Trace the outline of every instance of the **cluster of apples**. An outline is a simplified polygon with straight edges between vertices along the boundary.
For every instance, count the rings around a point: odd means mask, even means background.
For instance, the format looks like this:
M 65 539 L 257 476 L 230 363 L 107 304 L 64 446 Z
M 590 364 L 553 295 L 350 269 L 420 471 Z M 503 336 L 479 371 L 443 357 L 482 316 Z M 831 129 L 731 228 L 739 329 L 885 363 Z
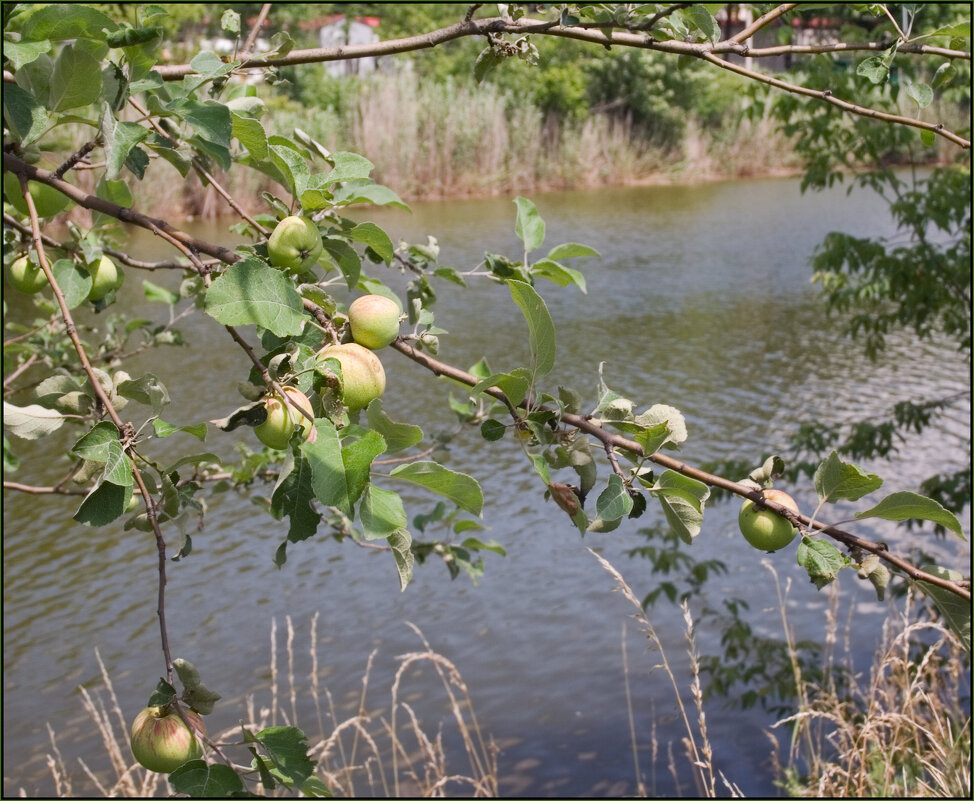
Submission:
M 98 261 L 85 265 L 92 279 L 92 286 L 87 299 L 94 301 L 103 300 L 110 292 L 119 289 L 125 276 L 108 256 L 102 256 Z M 46 275 L 37 263 L 33 262 L 25 255 L 12 262 L 9 269 L 9 281 L 14 288 L 26 294 L 35 294 L 49 285 Z
M 387 346 L 398 336 L 401 312 L 399 304 L 391 298 L 382 295 L 370 294 L 359 297 L 348 306 L 347 319 L 353 342 L 327 345 L 317 352 L 317 360 L 334 359 L 340 364 L 343 388 L 343 401 L 351 414 L 358 411 L 383 394 L 386 384 L 386 376 L 381 362 L 374 351 Z M 322 254 L 322 243 L 320 233 L 312 221 L 304 217 L 292 215 L 280 221 L 268 240 L 268 253 L 271 263 L 285 271 L 297 275 L 309 272 Z M 265 401 L 267 420 L 255 427 L 255 434 L 268 448 L 285 449 L 296 430 L 300 430 L 305 440 L 313 442 L 316 435 L 311 418 L 313 414 L 311 402 L 299 389 L 289 387 L 284 390 L 286 397 L 270 396 Z M 306 417 L 299 409 L 308 412 Z

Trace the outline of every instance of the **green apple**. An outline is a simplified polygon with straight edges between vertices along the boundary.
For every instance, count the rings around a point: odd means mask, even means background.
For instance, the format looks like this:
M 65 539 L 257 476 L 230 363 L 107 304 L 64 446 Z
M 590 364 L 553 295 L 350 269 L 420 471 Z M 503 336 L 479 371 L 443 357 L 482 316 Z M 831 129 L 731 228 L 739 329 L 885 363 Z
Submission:
M 314 223 L 306 217 L 291 215 L 278 222 L 267 243 L 268 252 L 271 263 L 294 274 L 301 274 L 310 270 L 317 262 L 323 250 L 321 235 Z
M 51 217 L 65 210 L 72 200 L 68 197 L 52 187 L 37 181 L 28 181 L 28 188 L 30 192 L 39 217 Z M 22 215 L 28 215 L 27 205 L 21 190 L 18 176 L 12 172 L 6 172 L 3 181 L 3 189 L 6 200 Z
M 46 274 L 37 264 L 31 264 L 28 256 L 24 256 L 11 263 L 8 274 L 11 284 L 18 290 L 27 294 L 33 294 L 38 292 L 49 285 Z
M 351 303 L 348 309 L 348 319 L 353 339 L 359 344 L 373 350 L 388 346 L 399 334 L 400 305 L 390 298 L 381 295 L 369 294 L 358 298 Z
M 203 752 L 201 744 L 183 721 L 177 712 L 169 707 L 147 707 L 138 714 L 132 726 L 130 742 L 134 757 L 142 766 L 151 771 L 168 774 L 189 760 L 202 758 Z M 205 727 L 200 716 L 189 710 L 184 710 L 187 717 L 201 733 L 205 733 Z
M 94 265 L 88 264 L 87 268 L 92 279 L 92 288 L 89 293 L 88 299 L 94 301 L 100 300 L 107 296 L 110 292 L 119 288 L 123 282 L 124 274 L 120 271 L 112 260 L 106 256 L 102 256 Z
M 739 527 L 746 540 L 754 547 L 769 552 L 773 552 L 785 547 L 796 537 L 797 530 L 788 520 L 769 510 L 757 508 L 752 500 L 748 499 L 743 504 L 739 513 Z M 763 492 L 763 498 L 779 504 L 796 513 L 799 511 L 796 503 L 786 492 L 770 489 Z
M 301 428 L 305 440 L 315 442 L 316 432 L 311 421 L 284 399 L 278 396 L 271 396 L 264 401 L 267 412 L 267 419 L 253 429 L 259 440 L 269 447 L 280 450 L 286 449 L 296 428 Z M 313 410 L 309 399 L 298 388 L 286 387 L 283 392 L 301 408 L 313 416 Z
M 372 400 L 381 396 L 384 392 L 386 381 L 384 370 L 378 357 L 370 350 L 356 343 L 349 343 L 323 347 L 317 354 L 318 359 L 333 358 L 340 361 L 343 385 L 343 400 L 351 413 L 367 406 Z

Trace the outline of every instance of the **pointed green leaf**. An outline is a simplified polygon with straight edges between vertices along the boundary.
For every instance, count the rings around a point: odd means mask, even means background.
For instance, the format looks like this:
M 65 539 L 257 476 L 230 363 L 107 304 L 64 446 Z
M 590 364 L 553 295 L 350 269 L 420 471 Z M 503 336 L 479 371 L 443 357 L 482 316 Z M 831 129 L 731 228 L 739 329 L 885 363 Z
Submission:
M 391 477 L 411 482 L 449 499 L 465 510 L 480 517 L 483 505 L 483 494 L 479 483 L 469 475 L 451 470 L 436 462 L 429 460 L 401 465 L 391 472 Z
M 960 639 L 967 651 L 971 653 L 971 603 L 944 588 L 921 580 L 916 582 L 923 592 L 931 598 L 950 628 Z M 952 570 L 927 563 L 919 568 L 925 572 L 950 581 L 962 581 L 965 577 L 958 571 Z
M 74 520 L 85 525 L 97 527 L 106 525 L 116 520 L 124 514 L 132 494 L 131 486 L 120 485 L 107 481 L 103 481 L 85 497 L 74 516 Z
M 382 258 L 386 264 L 390 263 L 394 256 L 394 246 L 387 233 L 378 226 L 370 222 L 366 222 L 355 226 L 348 233 L 349 239 L 366 244 Z
M 711 491 L 707 485 L 671 470 L 665 470 L 650 490 L 658 499 L 668 523 L 673 531 L 687 544 L 692 544 L 693 539 L 698 535 L 702 526 L 704 507 Z
M 957 517 L 933 499 L 911 492 L 903 491 L 889 495 L 873 508 L 856 514 L 857 519 L 873 517 L 894 521 L 913 519 L 928 520 L 943 526 L 965 539 L 962 529 Z
M 314 442 L 305 442 L 299 447 L 312 468 L 312 484 L 315 497 L 324 505 L 337 508 L 347 515 L 351 514 L 351 504 L 349 500 L 341 444 L 334 424 L 326 418 L 320 418 L 315 420 L 316 437 Z
M 263 729 L 255 736 L 262 745 L 268 757 L 276 769 L 293 784 L 299 786 L 312 774 L 315 764 L 309 757 L 305 734 L 300 729 L 290 726 L 276 726 Z
M 292 542 L 301 541 L 315 535 L 321 516 L 313 509 L 312 504 L 315 494 L 312 484 L 312 465 L 300 450 L 296 456 L 289 451 L 271 497 L 271 512 L 278 520 L 288 515 L 290 522 L 287 539 Z
M 253 158 L 261 161 L 268 158 L 268 149 L 266 132 L 260 122 L 256 119 L 231 112 L 231 128 L 232 136 L 242 144 Z
M 572 242 L 560 244 L 556 246 L 548 253 L 546 258 L 555 261 L 562 259 L 568 258 L 591 257 L 600 258 L 601 254 L 592 247 L 582 244 Z
M 359 509 L 360 520 L 363 526 L 366 539 L 384 538 L 395 532 L 406 528 L 408 522 L 402 499 L 397 493 L 379 488 L 370 484 L 365 488 Z
M 24 146 L 33 142 L 44 132 L 48 124 L 49 116 L 47 109 L 35 99 L 33 95 L 16 84 L 4 84 L 2 95 L 3 115 L 4 120 L 12 133 Z
M 102 90 L 102 76 L 99 62 L 85 50 L 73 45 L 66 45 L 56 59 L 51 80 L 49 107 L 56 111 L 61 111 L 88 105 L 98 100 Z
M 414 557 L 411 547 L 412 537 L 408 530 L 402 529 L 391 534 L 386 538 L 394 557 L 400 584 L 401 591 L 405 590 L 412 576 Z
M 624 517 L 629 514 L 633 505 L 633 501 L 622 480 L 617 474 L 613 473 L 609 476 L 606 488 L 600 494 L 596 503 L 596 512 L 598 517 L 608 521 Z
M 104 462 L 108 460 L 111 450 L 111 443 L 119 443 L 119 431 L 113 423 L 106 421 L 96 424 L 93 428 L 77 441 L 71 450 L 74 455 L 89 461 Z
M 550 372 L 555 363 L 555 332 L 554 325 L 544 301 L 529 284 L 513 280 L 508 283 L 513 300 L 520 308 L 527 322 L 529 330 L 529 341 L 532 357 L 532 373 L 538 376 L 543 376 Z
M 572 285 L 577 286 L 583 293 L 587 293 L 587 289 L 585 277 L 580 271 L 570 268 L 550 259 L 542 259 L 533 264 L 531 270 L 532 274 L 546 279 L 561 287 Z
M 282 337 L 293 336 L 301 333 L 306 318 L 303 309 L 302 299 L 286 276 L 281 272 L 254 258 L 249 258 L 233 265 L 222 275 L 215 280 L 206 292 L 205 309 L 214 319 L 225 325 L 239 325 L 256 324 Z
M 877 475 L 865 472 L 856 465 L 842 461 L 834 449 L 817 469 L 814 478 L 815 489 L 821 500 L 832 503 L 841 500 L 857 500 L 865 495 L 878 489 L 883 484 L 883 479 Z
M 836 577 L 839 570 L 852 564 L 851 560 L 845 556 L 830 542 L 824 540 L 803 536 L 798 549 L 797 558 L 798 564 L 804 567 L 813 583 L 820 589 L 833 581 Z
M 544 240 L 545 234 L 545 222 L 541 217 L 534 203 L 524 197 L 518 197 L 513 200 L 517 207 L 517 214 L 515 228 L 515 232 L 519 239 L 523 242 L 525 251 L 530 252 L 540 247 Z
M 362 438 L 342 447 L 342 458 L 345 471 L 345 477 L 349 506 L 354 505 L 369 482 L 369 474 L 372 461 L 386 449 L 386 444 L 382 437 L 375 431 L 369 430 Z
M 366 411 L 369 427 L 383 437 L 386 443 L 386 453 L 396 453 L 418 444 L 423 438 L 423 431 L 419 426 L 394 422 L 383 411 L 381 399 L 377 398 L 370 403 Z

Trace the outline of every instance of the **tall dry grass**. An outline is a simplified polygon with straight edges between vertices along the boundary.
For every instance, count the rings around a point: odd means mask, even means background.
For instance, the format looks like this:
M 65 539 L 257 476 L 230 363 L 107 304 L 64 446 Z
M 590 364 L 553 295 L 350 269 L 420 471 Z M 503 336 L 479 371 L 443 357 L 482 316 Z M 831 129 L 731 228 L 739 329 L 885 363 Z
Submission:
M 920 797 L 971 798 L 971 765 L 970 657 L 956 636 L 941 623 L 918 617 L 909 598 L 903 611 L 890 608 L 868 676 L 857 672 L 851 662 L 851 641 L 855 636 L 856 620 L 851 616 L 845 635 L 844 660 L 836 652 L 839 632 L 834 591 L 827 619 L 824 677 L 818 684 L 804 679 L 793 647 L 793 664 L 799 709 L 775 725 L 791 729 L 790 746 L 784 759 L 775 745 L 774 763 L 780 786 L 792 797 Z M 784 592 L 772 565 L 764 562 L 774 576 L 784 628 L 789 644 L 793 642 L 786 612 L 787 583 Z
M 435 652 L 417 627 L 411 625 L 423 648 L 398 656 L 399 664 L 388 692 L 388 707 L 375 709 L 370 697 L 370 680 L 375 652 L 368 659 L 355 714 L 340 716 L 331 693 L 319 683 L 317 613 L 311 623 L 309 677 L 300 681 L 295 672 L 295 630 L 289 617 L 284 624 L 284 664 L 279 664 L 278 632 L 275 620 L 271 632 L 271 681 L 268 698 L 262 704 L 252 695 L 246 699 L 246 718 L 242 726 L 255 733 L 268 726 L 289 725 L 299 726 L 308 737 L 308 754 L 316 763 L 315 774 L 334 796 L 443 797 L 460 794 L 469 797 L 495 797 L 498 793 L 497 747 L 480 729 L 467 688 L 457 667 L 449 659 Z M 46 758 L 58 797 L 151 797 L 168 795 L 169 788 L 164 776 L 146 770 L 133 761 L 128 743 L 128 726 L 108 672 L 98 655 L 103 687 L 93 693 L 81 687 L 83 706 L 100 733 L 109 764 L 95 767 L 79 759 L 80 775 L 65 764 L 50 726 L 51 753 Z M 425 665 L 431 666 L 440 680 L 448 714 L 446 720 L 423 722 L 405 697 L 411 671 Z M 243 743 L 239 725 L 209 736 L 229 758 L 242 755 L 249 763 L 235 765 L 242 773 L 252 775 L 247 750 L 233 745 Z M 450 736 L 458 736 L 466 755 L 466 764 L 458 767 L 448 761 L 443 732 L 450 722 Z M 314 721 L 304 719 L 310 708 L 314 711 Z

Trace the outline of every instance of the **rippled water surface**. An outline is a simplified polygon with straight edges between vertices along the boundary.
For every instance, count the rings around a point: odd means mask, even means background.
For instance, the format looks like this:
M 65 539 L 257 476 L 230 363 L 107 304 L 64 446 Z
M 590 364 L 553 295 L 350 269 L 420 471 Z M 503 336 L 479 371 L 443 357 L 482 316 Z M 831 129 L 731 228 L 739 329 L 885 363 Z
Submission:
M 503 544 L 507 558 L 487 554 L 487 572 L 477 587 L 433 564 L 417 569 L 414 583 L 400 594 L 390 556 L 323 539 L 290 546 L 287 566 L 277 571 L 271 560 L 287 529 L 253 505 L 268 489 L 211 495 L 205 530 L 194 534 L 194 554 L 169 568 L 169 621 L 174 653 L 195 660 L 206 681 L 225 695 L 208 727 L 218 731 L 242 717 L 245 695 L 270 705 L 270 629 L 277 620 L 279 668 L 285 669 L 284 617 L 293 621 L 297 722 L 316 731 L 315 707 L 308 694 L 312 619 L 317 615 L 319 682 L 333 694 L 340 718 L 355 712 L 368 656 L 375 650 L 367 707 L 386 716 L 397 656 L 422 647 L 407 620 L 462 672 L 483 731 L 498 743 L 501 790 L 512 795 L 627 795 L 636 792 L 622 653 L 625 638 L 637 749 L 644 778 L 658 794 L 694 795 L 672 689 L 610 577 L 586 549 L 595 548 L 621 572 L 640 599 L 656 585 L 648 562 L 625 554 L 643 542 L 639 528 L 660 522 L 657 509 L 609 534 L 579 536 L 562 512 L 540 500 L 543 488 L 510 438 L 488 445 L 472 430 L 452 441 L 449 465 L 479 478 L 486 496 L 483 535 Z M 691 433 L 681 455 L 692 463 L 735 456 L 757 463 L 763 453 L 782 449 L 801 421 L 858 419 L 886 414 L 899 399 L 940 397 L 969 388 L 969 366 L 946 346 L 895 336 L 885 357 L 872 365 L 823 313 L 809 280 L 812 249 L 832 229 L 873 236 L 891 232 L 885 208 L 868 194 L 839 191 L 802 196 L 793 180 L 541 195 L 534 198 L 547 223 L 547 246 L 575 240 L 598 248 L 603 259 L 583 265 L 590 293 L 539 284 L 557 328 L 557 362 L 550 385 L 569 384 L 594 403 L 601 361 L 605 383 L 643 407 L 660 401 L 682 409 Z M 78 686 L 99 687 L 95 648 L 101 654 L 127 716 L 139 709 L 162 668 L 155 611 L 156 552 L 149 535 L 112 526 L 91 530 L 69 522 L 78 500 L 4 493 L 4 793 L 51 794 L 45 721 L 55 723 L 62 755 L 80 782 L 79 756 L 100 773 L 108 768 L 105 752 L 81 706 Z M 128 370 L 152 368 L 175 398 L 165 418 L 181 425 L 224 416 L 241 402 L 234 386 L 248 374 L 244 356 L 219 326 L 198 314 L 185 324 L 190 347 L 159 351 Z M 512 369 L 527 360 L 525 322 L 503 287 L 472 280 L 469 290 L 438 284 L 437 323 L 446 330 L 439 357 L 464 368 L 486 355 L 494 370 Z M 397 240 L 424 241 L 427 232 L 439 237 L 442 263 L 469 270 L 489 251 L 519 257 L 509 198 L 417 204 L 411 214 L 383 211 L 370 215 Z M 694 558 L 726 561 L 729 573 L 710 580 L 693 609 L 732 594 L 750 601 L 749 619 L 759 634 L 781 634 L 770 574 L 740 541 L 731 505 L 715 505 L 693 547 Z M 717 698 L 706 707 L 717 768 L 749 795 L 772 794 L 766 713 L 728 709 Z M 905 442 L 896 465 L 877 465 L 890 491 L 913 488 L 927 474 L 969 463 L 969 404 L 950 411 L 937 426 Z M 386 409 L 391 417 L 421 424 L 429 437 L 452 426 L 448 385 L 389 352 Z M 821 639 L 826 596 L 806 583 L 787 550 L 772 559 L 780 576 L 793 579 L 788 610 L 798 637 Z M 450 713 L 430 667 L 406 673 L 402 692 L 433 734 Z M 663 602 L 651 615 L 688 704 L 689 672 L 680 613 Z M 841 577 L 843 599 L 876 625 L 857 626 L 856 657 L 870 654 L 885 608 L 851 576 Z M 49 457 L 73 445 L 60 431 L 33 454 L 25 446 L 20 482 L 49 483 L 62 468 Z M 465 773 L 469 767 L 454 728 L 444 724 L 449 773 Z M 205 449 L 229 455 L 236 440 L 256 443 L 247 433 L 210 430 Z M 719 654 L 719 633 L 700 624 L 699 651 Z M 862 533 L 892 542 L 905 535 L 889 527 L 862 525 Z M 159 244 L 140 235 L 131 246 L 140 256 L 159 256 Z M 153 452 L 160 457 L 191 446 L 173 436 Z M 140 276 L 130 270 L 125 297 L 138 302 Z M 812 502 L 809 486 L 790 487 L 803 507 Z M 666 768 L 671 745 L 679 768 L 679 786 Z M 139 313 L 159 319 L 160 307 L 144 304 Z M 952 559 L 948 545 L 932 542 L 929 549 Z M 199 228 L 205 239 L 221 237 L 216 228 Z M 278 702 L 292 715 L 286 686 Z M 153 276 L 158 283 L 175 283 L 175 276 Z M 430 509 L 423 499 L 409 514 Z M 382 275 L 400 289 L 403 278 Z

